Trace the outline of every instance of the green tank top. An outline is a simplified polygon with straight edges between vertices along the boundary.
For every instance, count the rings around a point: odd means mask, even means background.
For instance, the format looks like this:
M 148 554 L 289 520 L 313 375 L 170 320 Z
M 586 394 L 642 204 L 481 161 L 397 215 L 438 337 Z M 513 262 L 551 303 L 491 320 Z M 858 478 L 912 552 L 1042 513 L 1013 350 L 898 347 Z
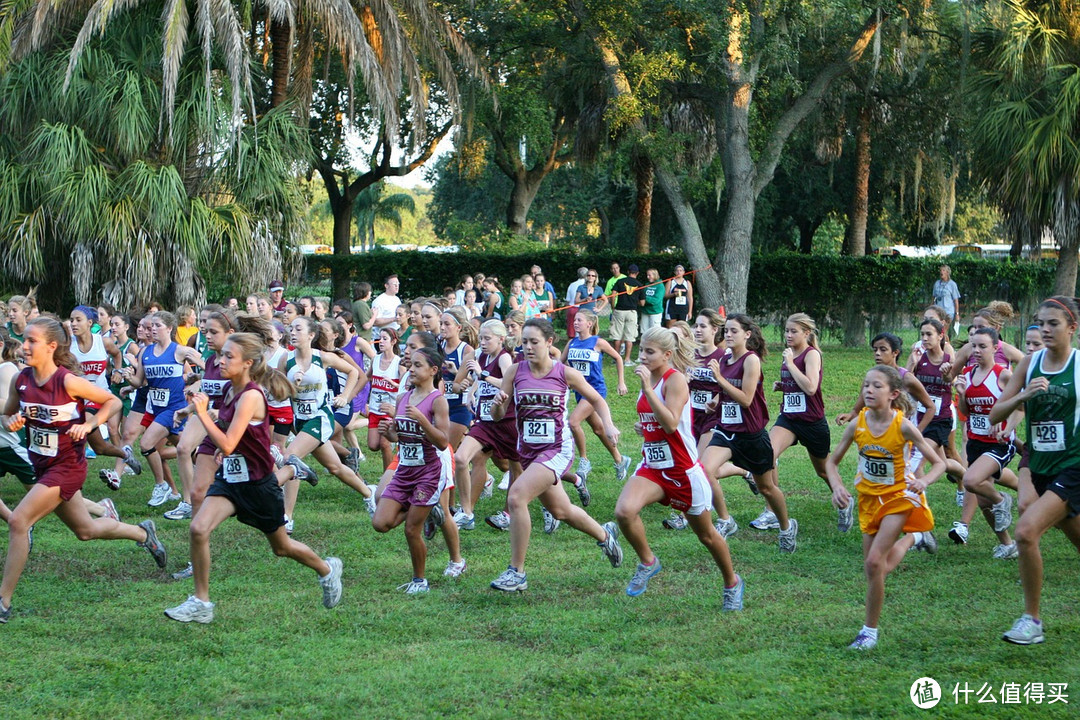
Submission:
M 1046 350 L 1040 350 L 1032 356 L 1025 385 L 1038 377 L 1045 377 L 1049 383 L 1048 390 L 1027 400 L 1025 404 L 1027 424 L 1027 444 L 1031 448 L 1030 469 L 1032 473 L 1053 476 L 1068 468 L 1080 465 L 1080 406 L 1078 402 L 1077 387 L 1080 382 L 1080 363 L 1078 359 L 1078 351 L 1074 349 L 1063 369 L 1055 373 L 1045 372 L 1042 367 L 1046 354 Z

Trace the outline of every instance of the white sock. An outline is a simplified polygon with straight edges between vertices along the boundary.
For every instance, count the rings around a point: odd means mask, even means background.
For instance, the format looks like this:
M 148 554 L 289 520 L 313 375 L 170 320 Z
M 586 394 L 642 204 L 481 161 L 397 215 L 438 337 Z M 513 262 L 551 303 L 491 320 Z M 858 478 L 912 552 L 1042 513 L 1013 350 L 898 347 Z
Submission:
M 864 625 L 861 631 L 861 634 L 865 634 L 877 641 L 878 637 L 878 629 L 869 627 Z

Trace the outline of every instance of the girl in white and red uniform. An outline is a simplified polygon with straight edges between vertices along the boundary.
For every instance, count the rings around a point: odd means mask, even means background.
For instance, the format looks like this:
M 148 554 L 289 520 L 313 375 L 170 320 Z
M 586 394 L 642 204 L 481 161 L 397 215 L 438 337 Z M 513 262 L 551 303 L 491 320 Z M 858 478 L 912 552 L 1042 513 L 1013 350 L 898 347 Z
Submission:
M 995 352 L 999 340 L 994 328 L 977 328 L 970 336 L 971 357 L 976 364 L 954 382 L 959 394 L 959 409 L 967 415 L 967 457 L 969 466 L 963 477 L 965 490 L 975 495 L 985 518 L 998 536 L 999 544 L 992 554 L 995 559 L 1013 559 L 1019 554 L 1008 532 L 1012 519 L 1012 497 L 995 489 L 994 482 L 1008 472 L 1012 483 L 1016 484 L 1016 477 L 1006 468 L 1016 452 L 1011 439 L 1019 417 L 1015 412 L 1005 424 L 995 425 L 989 421 L 990 412 L 999 399 L 1012 374 L 1005 366 L 996 363 Z M 966 504 L 960 523 L 955 523 L 949 537 L 959 544 L 966 541 L 975 508 L 973 504 Z
M 692 434 L 688 384 L 683 372 L 694 363 L 693 344 L 669 328 L 654 327 L 642 336 L 640 362 L 634 371 L 642 384 L 636 407 L 640 419 L 635 428 L 643 438 L 642 461 L 624 487 L 617 503 L 615 515 L 621 530 L 641 560 L 625 592 L 632 597 L 645 593 L 649 579 L 661 570 L 661 564 L 648 545 L 640 513 L 645 506 L 658 502 L 686 513 L 690 526 L 709 551 L 724 576 L 723 611 L 741 610 L 744 584 L 733 568 L 727 543 L 711 522 L 711 492 L 705 470 L 698 461 L 697 445 Z

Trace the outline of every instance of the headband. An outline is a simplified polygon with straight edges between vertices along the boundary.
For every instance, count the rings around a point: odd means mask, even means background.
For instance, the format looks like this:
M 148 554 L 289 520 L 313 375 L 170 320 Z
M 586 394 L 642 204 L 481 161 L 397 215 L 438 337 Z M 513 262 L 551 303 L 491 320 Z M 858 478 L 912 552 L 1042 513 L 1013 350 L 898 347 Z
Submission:
M 1076 318 L 1073 313 L 1064 303 L 1059 300 L 1055 298 L 1050 298 L 1045 302 L 1051 302 L 1055 303 L 1065 310 L 1069 317 L 1072 322 L 1076 323 Z
M 98 315 L 96 309 L 85 305 L 78 305 L 72 310 L 83 313 L 91 323 L 97 323 Z

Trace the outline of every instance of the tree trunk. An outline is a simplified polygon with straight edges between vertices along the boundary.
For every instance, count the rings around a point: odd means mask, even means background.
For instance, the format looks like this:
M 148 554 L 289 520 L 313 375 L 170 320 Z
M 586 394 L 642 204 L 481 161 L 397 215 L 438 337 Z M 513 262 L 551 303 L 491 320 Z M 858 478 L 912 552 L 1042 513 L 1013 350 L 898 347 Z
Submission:
M 869 107 L 864 104 L 859 111 L 856 133 L 854 189 L 852 195 L 848 226 L 842 251 L 843 255 L 859 257 L 865 255 L 867 242 L 866 234 L 868 214 L 869 181 L 871 160 L 870 145 L 871 140 L 870 129 L 872 114 Z
M 802 254 L 812 254 L 813 244 L 813 239 L 817 229 L 820 225 L 820 221 L 807 219 L 803 219 L 797 222 L 800 237 L 799 240 L 799 247 L 798 252 Z
M 512 233 L 516 235 L 524 235 L 527 231 L 527 219 L 529 211 L 539 189 L 543 176 L 535 180 L 530 177 L 531 173 L 520 173 L 513 178 L 513 187 L 507 209 L 507 224 Z
M 720 246 L 714 265 L 724 271 L 720 274 L 721 300 L 730 312 L 745 312 L 751 252 L 751 236 L 756 209 L 755 166 L 751 153 L 749 138 L 749 113 L 752 97 L 752 85 L 748 82 L 733 85 L 727 100 L 727 123 L 725 140 L 721 156 L 728 196 L 728 204 L 722 228 Z
M 351 226 L 354 198 L 347 192 L 335 200 L 331 200 L 331 207 L 334 219 L 333 232 L 333 253 L 336 258 L 346 258 L 351 256 Z M 332 298 L 350 297 L 350 282 L 349 271 L 345 265 L 340 263 L 335 263 L 332 268 Z
M 291 72 L 290 64 L 291 60 L 291 28 L 285 20 L 271 20 L 270 35 L 273 59 L 271 97 L 271 107 L 277 107 L 285 102 L 288 93 L 289 79 Z
M 1054 286 L 1054 294 L 1072 297 L 1076 296 L 1076 288 L 1078 269 L 1078 249 L 1080 249 L 1080 235 L 1074 232 L 1069 236 L 1061 239 Z
M 654 189 L 654 176 L 652 164 L 648 156 L 642 152 L 635 150 L 632 161 L 636 184 L 635 229 L 635 249 L 637 253 L 646 254 L 650 251 L 650 240 L 652 205 L 652 201 Z
M 692 207 L 683 194 L 677 177 L 663 166 L 655 165 L 654 169 L 656 181 L 660 186 L 672 207 L 682 235 L 682 244 L 693 273 L 692 281 L 694 285 L 696 304 L 700 307 L 718 308 L 722 303 L 720 281 L 718 275 L 710 265 L 709 258 L 697 220 Z

